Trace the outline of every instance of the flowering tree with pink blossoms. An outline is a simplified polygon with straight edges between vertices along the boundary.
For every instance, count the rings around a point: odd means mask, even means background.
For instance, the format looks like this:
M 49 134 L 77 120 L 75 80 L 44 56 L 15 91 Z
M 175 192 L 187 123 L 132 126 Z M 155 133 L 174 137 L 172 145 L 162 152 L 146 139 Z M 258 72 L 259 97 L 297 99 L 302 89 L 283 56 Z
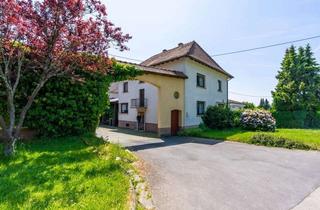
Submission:
M 115 27 L 107 18 L 106 7 L 98 0 L 2 0 L 0 3 L 0 87 L 3 87 L 6 95 L 6 113 L 0 113 L 0 125 L 6 137 L 4 143 L 4 154 L 7 156 L 13 155 L 16 142 L 20 137 L 20 133 L 27 113 L 41 89 L 50 78 L 62 75 L 67 75 L 71 77 L 76 77 L 73 66 L 83 66 L 87 71 L 100 72 L 106 74 L 110 73 L 111 69 L 111 62 L 108 58 L 108 48 L 115 47 L 122 51 L 127 49 L 125 43 L 131 38 L 128 34 L 124 34 L 119 27 Z M 34 79 L 34 88 L 30 95 L 26 97 L 26 103 L 21 109 L 17 110 L 15 98 L 20 80 L 24 75 L 26 59 L 32 60 L 32 70 L 38 73 L 39 77 Z M 94 56 L 94 60 L 89 58 Z

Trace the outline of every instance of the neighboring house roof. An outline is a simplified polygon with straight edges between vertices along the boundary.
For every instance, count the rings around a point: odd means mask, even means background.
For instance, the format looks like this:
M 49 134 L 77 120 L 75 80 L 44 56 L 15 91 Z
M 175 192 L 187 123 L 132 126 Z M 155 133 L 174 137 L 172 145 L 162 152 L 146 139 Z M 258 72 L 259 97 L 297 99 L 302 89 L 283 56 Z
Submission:
M 243 102 L 241 102 L 229 99 L 228 101 L 230 105 L 232 102 L 232 104 L 245 105 L 245 103 Z
M 183 72 L 166 69 L 162 68 L 149 66 L 145 66 L 141 64 L 137 64 L 118 60 L 119 63 L 127 64 L 135 66 L 136 68 L 148 73 L 150 73 L 162 75 L 173 77 L 182 78 L 182 79 L 186 79 L 188 78 Z
M 184 57 L 187 57 L 213 69 L 228 76 L 229 78 L 233 78 L 233 76 L 227 72 L 220 66 L 215 62 L 213 58 L 201 48 L 199 44 L 194 41 L 192 41 L 192 42 L 184 44 L 180 43 L 178 47 L 168 50 L 164 50 L 160 53 L 153 56 L 141 63 L 141 65 L 146 66 L 155 66 L 174 60 Z

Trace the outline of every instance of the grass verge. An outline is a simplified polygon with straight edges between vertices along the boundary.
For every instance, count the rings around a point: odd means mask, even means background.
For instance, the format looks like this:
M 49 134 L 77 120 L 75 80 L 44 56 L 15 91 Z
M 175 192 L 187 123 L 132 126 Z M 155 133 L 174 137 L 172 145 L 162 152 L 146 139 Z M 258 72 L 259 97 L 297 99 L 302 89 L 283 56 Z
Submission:
M 190 128 L 192 129 L 187 129 L 180 132 L 180 135 L 185 136 L 190 136 L 223 140 L 234 141 L 246 143 L 252 143 L 252 139 L 255 135 L 260 134 L 265 134 L 276 137 L 285 139 L 307 145 L 309 148 L 320 150 L 320 129 L 277 129 L 276 132 L 261 132 L 247 131 L 237 128 L 222 130 L 215 130 L 204 128 Z
M 130 153 L 113 144 L 106 144 L 100 139 L 90 135 L 85 136 L 51 139 L 40 139 L 28 144 L 19 144 L 16 155 L 10 158 L 0 157 L 0 209 L 122 209 L 127 209 L 129 196 L 129 178 L 125 172 L 131 167 L 131 163 L 135 161 L 135 157 Z

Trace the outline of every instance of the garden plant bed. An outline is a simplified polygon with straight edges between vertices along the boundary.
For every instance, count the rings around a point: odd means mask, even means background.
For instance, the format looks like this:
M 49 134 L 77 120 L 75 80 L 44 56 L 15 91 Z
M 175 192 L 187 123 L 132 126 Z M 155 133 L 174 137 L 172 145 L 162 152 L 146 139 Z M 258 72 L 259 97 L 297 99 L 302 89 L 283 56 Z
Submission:
M 19 143 L 15 156 L 10 158 L 0 157 L 0 209 L 57 209 L 61 208 L 76 209 L 89 209 L 93 207 L 96 209 L 129 209 L 129 198 L 130 178 L 127 173 L 131 168 L 136 158 L 130 153 L 113 144 L 107 144 L 99 138 L 89 135 L 86 136 L 50 139 L 41 139 L 35 140 L 28 144 Z
M 180 135 L 185 136 L 189 136 L 207 138 L 219 140 L 223 140 L 234 141 L 238 142 L 249 143 L 254 135 L 262 133 L 265 134 L 283 138 L 299 143 L 309 146 L 311 149 L 315 149 L 320 150 L 320 129 L 278 129 L 274 132 L 267 132 L 249 131 L 243 130 L 239 128 L 235 128 L 222 130 L 216 130 L 204 128 L 190 128 L 192 129 L 187 129 L 180 132 Z

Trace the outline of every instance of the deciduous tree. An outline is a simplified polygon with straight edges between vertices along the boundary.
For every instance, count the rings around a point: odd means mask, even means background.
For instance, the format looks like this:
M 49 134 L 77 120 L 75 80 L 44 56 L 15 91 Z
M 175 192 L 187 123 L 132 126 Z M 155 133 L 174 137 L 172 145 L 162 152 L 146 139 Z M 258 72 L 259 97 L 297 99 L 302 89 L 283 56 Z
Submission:
M 19 139 L 21 130 L 27 113 L 36 97 L 41 89 L 50 78 L 67 74 L 72 77 L 75 77 L 72 66 L 81 64 L 87 71 L 99 71 L 103 73 L 109 73 L 111 61 L 108 58 L 108 48 L 115 47 L 122 51 L 127 49 L 125 43 L 131 38 L 128 34 L 124 34 L 119 27 L 115 27 L 107 18 L 106 7 L 98 0 L 2 0 L 0 3 L 0 81 L 6 95 L 7 110 L 6 113 L 0 113 L 0 124 L 6 136 L 4 147 L 4 154 L 9 155 L 13 154 L 16 141 Z M 15 97 L 20 80 L 24 75 L 24 67 L 26 59 L 32 59 L 35 65 L 31 68 L 40 76 L 34 80 L 34 88 L 31 94 L 26 97 L 26 102 L 21 110 L 16 110 L 16 106 Z

